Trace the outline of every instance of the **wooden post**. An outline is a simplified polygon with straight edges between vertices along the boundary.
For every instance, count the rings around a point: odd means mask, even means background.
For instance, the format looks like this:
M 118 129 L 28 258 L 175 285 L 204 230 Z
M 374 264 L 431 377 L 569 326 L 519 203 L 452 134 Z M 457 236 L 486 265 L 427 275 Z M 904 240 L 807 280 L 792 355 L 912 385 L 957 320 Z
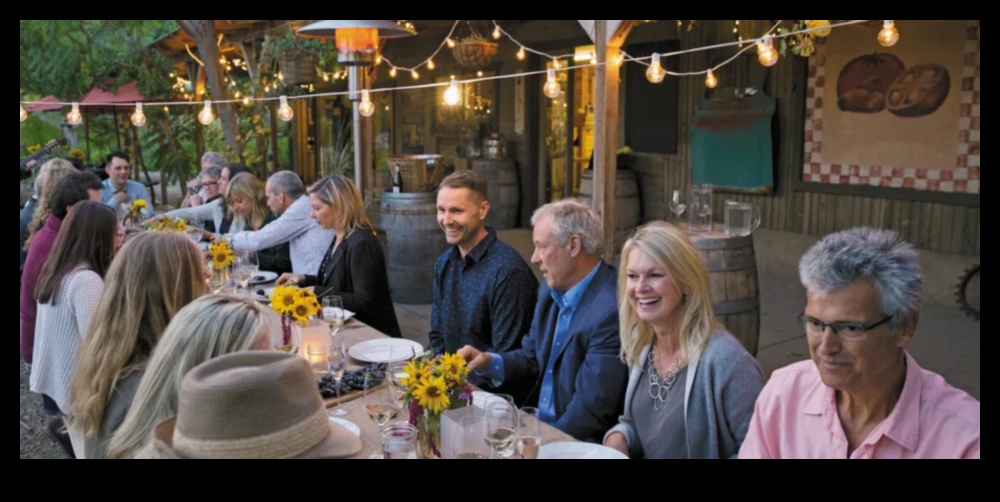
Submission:
M 617 173 L 616 153 L 618 142 L 618 129 L 620 85 L 619 68 L 613 61 L 619 56 L 621 47 L 628 34 L 639 21 L 622 21 L 614 33 L 608 33 L 608 20 L 595 20 L 595 38 L 598 61 L 608 63 L 596 67 L 595 109 L 594 182 L 594 209 L 603 220 L 605 237 L 605 259 L 613 264 L 618 252 L 616 248 L 616 209 L 615 204 Z

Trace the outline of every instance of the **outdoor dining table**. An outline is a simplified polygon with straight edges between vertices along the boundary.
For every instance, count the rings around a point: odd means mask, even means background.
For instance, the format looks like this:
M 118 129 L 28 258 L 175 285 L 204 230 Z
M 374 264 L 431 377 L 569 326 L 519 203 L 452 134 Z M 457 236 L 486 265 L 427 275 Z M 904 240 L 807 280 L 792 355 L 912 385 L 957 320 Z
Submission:
M 381 455 L 382 451 L 381 439 L 378 426 L 369 418 L 364 408 L 364 399 L 356 399 L 339 405 L 350 413 L 346 417 L 340 417 L 357 425 L 361 431 L 361 436 L 363 447 L 360 453 L 350 458 L 357 459 L 368 459 L 374 456 Z M 356 344 L 371 340 L 388 337 L 382 333 L 356 320 L 351 320 L 342 328 L 337 336 L 342 337 L 347 349 Z M 576 442 L 572 437 L 555 428 L 543 423 L 542 428 L 542 445 L 566 442 Z M 350 364 L 356 367 L 362 367 L 365 363 L 351 359 Z

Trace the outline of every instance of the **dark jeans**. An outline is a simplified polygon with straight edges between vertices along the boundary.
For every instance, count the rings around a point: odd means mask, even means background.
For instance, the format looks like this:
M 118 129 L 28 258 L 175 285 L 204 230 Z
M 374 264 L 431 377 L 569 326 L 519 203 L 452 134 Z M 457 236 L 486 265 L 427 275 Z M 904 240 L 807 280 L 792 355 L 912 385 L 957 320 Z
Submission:
M 63 414 L 54 400 L 45 395 L 42 395 L 43 401 L 43 406 L 42 410 L 44 415 L 51 418 L 62 416 Z

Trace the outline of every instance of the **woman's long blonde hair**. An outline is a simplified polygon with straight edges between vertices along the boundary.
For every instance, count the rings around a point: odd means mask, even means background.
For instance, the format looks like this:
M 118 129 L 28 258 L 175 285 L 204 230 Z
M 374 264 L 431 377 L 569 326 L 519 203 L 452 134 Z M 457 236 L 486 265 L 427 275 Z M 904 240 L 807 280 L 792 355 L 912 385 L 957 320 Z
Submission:
M 230 180 L 224 193 L 225 205 L 228 209 L 232 222 L 229 233 L 234 233 L 242 231 L 252 231 L 253 221 L 259 219 L 262 223 L 265 219 L 268 209 L 266 201 L 265 184 L 249 173 L 242 173 Z M 231 196 L 235 196 L 252 201 L 253 207 L 251 215 L 247 217 L 232 210 Z
M 622 360 L 628 365 L 643 364 L 638 359 L 646 346 L 652 343 L 655 335 L 652 326 L 640 320 L 636 310 L 629 299 L 628 286 L 629 263 L 633 251 L 641 251 L 649 256 L 674 282 L 685 298 L 679 307 L 681 316 L 679 326 L 680 366 L 685 367 L 694 358 L 699 357 L 717 325 L 713 312 L 707 269 L 700 254 L 684 231 L 664 222 L 654 222 L 639 228 L 626 243 L 622 251 L 618 285 Z
M 27 237 L 25 241 L 25 251 L 28 250 L 35 234 L 43 227 L 51 214 L 50 199 L 53 190 L 60 180 L 71 174 L 78 172 L 69 161 L 62 159 L 54 159 L 45 163 L 39 171 L 38 177 L 45 176 L 44 185 L 39 188 L 39 197 L 38 204 L 27 231 Z
M 317 182 L 309 188 L 309 194 L 314 195 L 323 203 L 332 207 L 333 211 L 341 218 L 346 238 L 359 228 L 374 228 L 366 214 L 363 197 L 353 182 L 341 175 L 331 175 Z
M 118 381 L 134 372 L 143 371 L 150 356 L 171 320 L 183 308 L 206 293 L 206 284 L 202 254 L 196 245 L 185 234 L 150 232 L 136 236 L 127 242 L 114 260 L 105 280 L 105 290 L 95 315 L 92 319 L 81 351 L 71 389 L 69 422 L 90 438 L 100 430 L 106 408 Z
M 154 351 L 125 420 L 110 441 L 106 457 L 110 459 L 126 459 L 144 456 L 151 443 L 151 434 L 158 423 L 176 414 L 180 387 L 184 376 L 197 365 L 226 354 L 252 350 L 259 335 L 272 329 L 270 318 L 261 306 L 249 299 L 224 295 L 213 295 L 197 300 L 179 312 Z

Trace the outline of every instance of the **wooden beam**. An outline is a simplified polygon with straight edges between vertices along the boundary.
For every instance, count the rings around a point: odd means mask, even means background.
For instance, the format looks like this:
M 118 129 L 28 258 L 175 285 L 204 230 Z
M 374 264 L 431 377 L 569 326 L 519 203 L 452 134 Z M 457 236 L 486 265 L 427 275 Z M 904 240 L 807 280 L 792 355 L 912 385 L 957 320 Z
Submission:
M 616 155 L 618 143 L 618 132 L 620 85 L 619 67 L 612 63 L 596 67 L 595 107 L 594 184 L 594 209 L 602 219 L 605 233 L 605 259 L 610 263 L 615 263 L 618 251 L 616 247 L 616 209 L 615 204 L 617 173 Z M 622 45 L 629 32 L 637 25 L 638 21 L 623 21 L 612 33 L 608 29 L 610 21 L 596 19 L 594 29 L 598 61 L 603 62 L 613 61 L 618 57 Z

